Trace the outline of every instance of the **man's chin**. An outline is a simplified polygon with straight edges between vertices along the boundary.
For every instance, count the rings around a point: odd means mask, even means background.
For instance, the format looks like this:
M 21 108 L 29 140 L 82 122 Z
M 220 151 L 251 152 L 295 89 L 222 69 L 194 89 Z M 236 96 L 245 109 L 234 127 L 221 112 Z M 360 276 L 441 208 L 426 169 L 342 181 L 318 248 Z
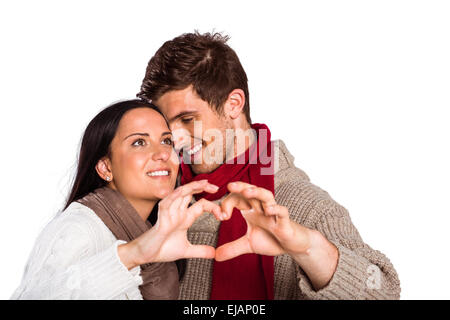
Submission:
M 221 166 L 220 165 L 220 164 L 213 163 L 215 164 L 191 164 L 190 166 L 192 170 L 195 175 L 211 173 L 212 172 Z

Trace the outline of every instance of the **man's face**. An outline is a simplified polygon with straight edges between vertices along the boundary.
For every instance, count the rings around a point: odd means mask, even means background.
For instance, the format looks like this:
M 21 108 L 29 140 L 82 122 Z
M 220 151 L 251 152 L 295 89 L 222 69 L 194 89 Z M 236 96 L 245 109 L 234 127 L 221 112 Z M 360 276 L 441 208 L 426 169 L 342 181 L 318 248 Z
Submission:
M 233 129 L 233 124 L 230 118 L 226 114 L 220 115 L 211 108 L 209 104 L 198 96 L 191 86 L 184 89 L 169 91 L 160 97 L 154 104 L 158 106 L 168 121 L 173 134 L 176 150 L 182 150 L 185 163 L 190 163 L 192 169 L 195 174 L 208 173 L 213 171 L 219 167 L 225 160 L 227 154 L 231 154 L 233 149 L 233 138 L 226 138 L 227 129 Z

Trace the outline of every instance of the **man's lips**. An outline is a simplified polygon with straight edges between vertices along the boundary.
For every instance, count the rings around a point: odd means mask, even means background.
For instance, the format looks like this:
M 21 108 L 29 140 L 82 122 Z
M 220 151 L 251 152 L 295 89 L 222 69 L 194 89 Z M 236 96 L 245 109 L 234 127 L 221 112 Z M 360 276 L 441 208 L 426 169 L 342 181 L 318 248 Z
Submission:
M 200 143 L 196 145 L 192 148 L 188 150 L 186 150 L 186 153 L 191 156 L 199 152 L 202 148 L 202 144 Z
M 192 148 L 182 147 L 179 152 L 180 157 L 181 156 L 185 156 L 192 157 L 196 155 L 203 147 L 202 141 L 198 143 L 196 143 Z

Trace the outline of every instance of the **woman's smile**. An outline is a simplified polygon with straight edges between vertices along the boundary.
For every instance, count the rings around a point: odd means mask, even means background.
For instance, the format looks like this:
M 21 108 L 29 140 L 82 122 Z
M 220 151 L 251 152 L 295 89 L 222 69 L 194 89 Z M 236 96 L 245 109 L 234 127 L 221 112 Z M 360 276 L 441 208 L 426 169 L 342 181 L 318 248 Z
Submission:
M 147 175 L 148 176 L 154 178 L 169 178 L 171 174 L 171 173 L 170 169 L 156 169 L 158 170 L 153 170 L 146 173 Z

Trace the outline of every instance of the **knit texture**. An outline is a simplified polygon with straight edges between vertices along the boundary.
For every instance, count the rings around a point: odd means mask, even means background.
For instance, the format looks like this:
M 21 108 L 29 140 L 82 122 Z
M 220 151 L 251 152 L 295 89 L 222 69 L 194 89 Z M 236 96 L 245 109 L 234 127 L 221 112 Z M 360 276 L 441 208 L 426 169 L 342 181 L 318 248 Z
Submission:
M 400 295 L 400 284 L 396 271 L 386 256 L 365 244 L 354 226 L 346 209 L 333 200 L 328 193 L 311 183 L 307 175 L 301 170 L 294 166 L 294 159 L 281 141 L 277 141 L 276 153 L 275 196 L 277 203 L 286 206 L 289 210 L 291 219 L 309 228 L 320 231 L 328 240 L 335 244 L 339 251 L 339 258 L 336 271 L 328 285 L 318 291 L 314 290 L 308 278 L 298 265 L 287 255 L 276 256 L 274 260 L 274 299 L 398 299 Z M 53 219 L 40 234 L 30 255 L 21 284 L 13 294 L 12 299 L 142 299 L 138 286 L 143 282 L 139 275 L 140 266 L 129 271 L 121 262 L 117 253 L 117 246 L 123 242 L 117 240 L 111 232 L 92 210 L 78 203 L 74 203 Z M 188 259 L 185 275 L 181 284 L 180 299 L 209 299 L 211 290 L 213 259 Z M 220 223 L 210 214 L 205 213 L 196 220 L 188 232 L 188 237 L 192 244 L 204 244 L 216 246 Z
M 54 218 L 43 230 L 37 240 L 28 260 L 21 283 L 10 299 L 38 300 L 37 299 L 55 300 L 84 299 L 82 300 L 142 299 L 138 286 L 142 284 L 139 267 L 128 270 L 121 262 L 117 252 L 117 246 L 127 242 L 118 240 L 92 210 L 81 204 L 74 202 L 65 210 Z
M 289 152 L 282 141 L 278 140 L 275 144 L 276 158 L 279 162 L 275 164 L 275 199 L 277 203 L 288 208 L 291 219 L 306 227 L 320 231 L 325 237 L 337 247 L 339 254 L 337 269 L 329 283 L 322 289 L 315 291 L 305 273 L 289 255 L 276 256 L 274 262 L 274 299 L 400 299 L 400 284 L 398 276 L 392 264 L 386 256 L 365 244 L 351 220 L 348 211 L 331 198 L 327 192 L 311 183 L 309 177 L 301 170 L 294 165 L 294 158 Z M 179 299 L 209 299 L 211 290 L 213 260 L 199 259 L 188 259 L 185 276 L 182 280 Z M 216 247 L 218 231 L 220 224 L 212 215 L 206 213 L 197 219 L 188 231 L 188 239 L 193 244 L 204 244 Z

